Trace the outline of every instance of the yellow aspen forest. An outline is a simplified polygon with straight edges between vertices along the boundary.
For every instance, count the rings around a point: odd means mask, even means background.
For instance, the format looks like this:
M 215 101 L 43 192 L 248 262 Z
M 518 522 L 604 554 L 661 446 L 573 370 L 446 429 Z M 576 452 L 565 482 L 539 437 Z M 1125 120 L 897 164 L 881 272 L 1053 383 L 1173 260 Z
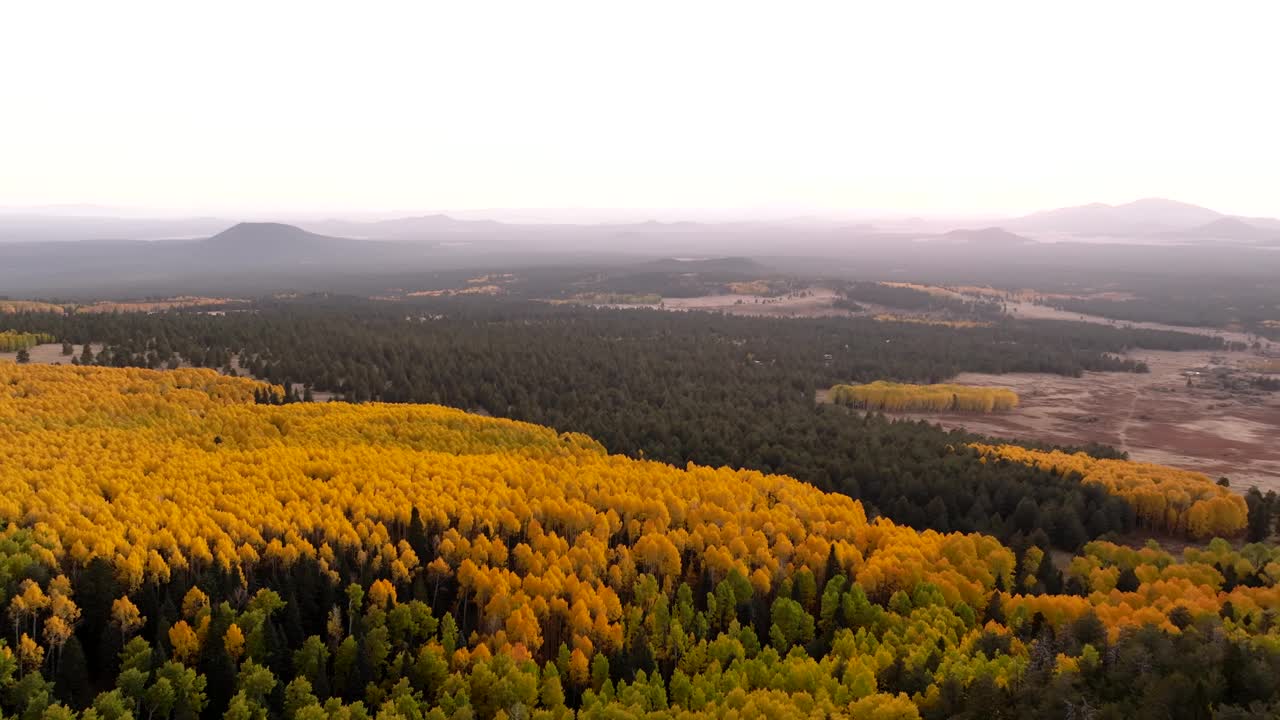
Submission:
M 1018 395 L 1010 389 L 946 384 L 921 385 L 881 381 L 867 384 L 853 385 L 837 385 L 831 388 L 830 397 L 832 402 L 875 410 L 898 412 L 942 412 L 953 411 L 987 413 L 1008 411 L 1018 407 Z
M 53 342 L 53 336 L 42 333 L 28 333 L 9 330 L 10 331 L 0 331 L 0 352 L 9 352 L 27 349 L 39 344 Z
M 1236 550 L 1221 540 L 1176 557 L 1155 547 L 1138 551 L 1095 541 L 1069 564 L 1070 592 L 1047 589 L 1043 548 L 1007 548 L 988 535 L 914 530 L 868 514 L 860 502 L 778 475 L 689 464 L 681 467 L 611 455 L 586 436 L 429 405 L 275 403 L 282 389 L 207 371 L 5 365 L 0 365 L 0 604 L 6 624 L 0 640 L 0 693 L 7 717 L 76 717 L 52 698 L 84 667 L 119 667 L 117 678 L 85 701 L 84 717 L 198 717 L 225 696 L 227 717 L 263 717 L 277 692 L 290 718 L 918 718 L 946 717 L 957 693 L 1016 693 L 1033 677 L 1064 684 L 1085 682 L 1109 648 L 1149 626 L 1177 635 L 1199 623 L 1220 623 L 1221 638 L 1248 648 L 1280 644 L 1273 616 L 1280 607 L 1280 555 L 1261 545 Z
M 881 313 L 874 316 L 875 321 L 883 322 L 909 323 L 941 327 L 960 328 L 967 328 L 990 327 L 992 323 L 983 321 L 965 320 L 953 320 L 938 318 L 922 317 L 898 314 Z
M 1202 539 L 1240 534 L 1248 523 L 1248 509 L 1244 498 L 1217 484 L 1204 474 L 1155 464 L 1115 459 L 1098 459 L 1083 453 L 1032 450 L 1018 446 L 973 444 L 974 448 L 991 458 L 1031 465 L 1065 476 L 1076 476 L 1081 482 L 1101 485 L 1111 493 L 1124 499 L 1135 511 L 1141 523 L 1150 530 Z

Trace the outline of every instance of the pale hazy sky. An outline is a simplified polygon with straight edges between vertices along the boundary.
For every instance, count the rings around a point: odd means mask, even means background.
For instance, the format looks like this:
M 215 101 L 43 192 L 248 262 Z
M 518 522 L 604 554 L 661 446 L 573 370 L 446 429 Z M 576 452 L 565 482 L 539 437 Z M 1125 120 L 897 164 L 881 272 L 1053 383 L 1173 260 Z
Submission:
M 756 207 L 1009 212 L 1072 204 L 1165 196 L 1244 214 L 1280 214 L 1280 99 L 1275 39 L 1280 2 L 1040 2 L 696 2 L 298 2 L 117 2 L 4 2 L 0 16 L 0 205 L 87 203 L 179 209 L 455 209 L 497 207 Z

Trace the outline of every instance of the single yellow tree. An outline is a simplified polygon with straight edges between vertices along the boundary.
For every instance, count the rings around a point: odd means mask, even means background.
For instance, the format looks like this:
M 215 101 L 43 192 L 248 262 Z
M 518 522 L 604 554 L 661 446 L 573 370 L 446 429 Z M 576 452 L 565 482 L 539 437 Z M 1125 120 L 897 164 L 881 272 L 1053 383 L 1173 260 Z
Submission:
M 128 639 L 142 628 L 146 621 L 146 617 L 141 614 L 139 610 L 126 595 L 113 601 L 111 609 L 111 622 L 120 630 L 122 643 L 127 643 Z
M 19 640 L 18 649 L 18 653 L 21 663 L 23 674 L 39 669 L 43 665 L 44 657 L 44 649 L 24 632 Z
M 223 640 L 226 651 L 231 656 L 233 660 L 238 661 L 243 653 L 245 646 L 245 637 L 240 627 L 233 622 L 227 629 Z
M 181 620 L 170 628 L 168 636 L 176 658 L 181 662 L 188 665 L 196 658 L 199 651 L 199 641 L 196 633 L 185 620 Z

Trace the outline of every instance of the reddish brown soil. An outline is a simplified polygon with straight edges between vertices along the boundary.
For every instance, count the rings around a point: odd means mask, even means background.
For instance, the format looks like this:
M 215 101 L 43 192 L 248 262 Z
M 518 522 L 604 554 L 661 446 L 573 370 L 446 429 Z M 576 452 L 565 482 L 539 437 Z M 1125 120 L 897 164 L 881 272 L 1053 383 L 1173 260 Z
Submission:
M 1192 378 L 1196 387 L 1188 388 L 1184 372 L 1213 367 L 1242 367 L 1256 358 L 1247 353 L 1164 352 L 1149 351 L 1133 354 L 1150 365 L 1150 374 L 1087 373 L 1079 379 L 1045 374 L 960 374 L 953 383 L 1008 387 L 1020 393 L 1021 406 L 1013 412 L 985 415 L 949 413 L 910 416 L 1001 438 L 1043 441 L 1062 444 L 1104 443 L 1127 451 L 1134 460 L 1159 463 L 1230 478 L 1233 488 L 1242 492 L 1250 486 L 1280 490 L 1280 394 L 1223 391 L 1204 375 Z

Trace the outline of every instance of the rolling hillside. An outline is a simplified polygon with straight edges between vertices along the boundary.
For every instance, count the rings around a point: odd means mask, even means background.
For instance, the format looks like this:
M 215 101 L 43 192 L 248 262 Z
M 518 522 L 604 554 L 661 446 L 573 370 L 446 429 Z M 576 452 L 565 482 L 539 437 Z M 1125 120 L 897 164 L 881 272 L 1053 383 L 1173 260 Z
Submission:
M 1139 651 L 1143 630 L 1195 644 L 1203 634 L 1267 672 L 1280 662 L 1267 648 L 1266 613 L 1280 605 L 1280 556 L 1258 545 L 1238 552 L 1221 540 L 1178 559 L 1153 547 L 1137 552 L 1104 542 L 1090 543 L 1066 571 L 1079 592 L 1052 592 L 1039 585 L 1049 559 L 1039 547 L 1016 553 L 987 536 L 920 532 L 867 516 L 859 502 L 781 476 L 689 465 L 684 468 L 612 456 L 585 436 L 428 405 L 280 404 L 281 389 L 199 370 L 174 371 L 0 365 L 0 449 L 10 461 L 0 467 L 0 584 L 14 636 L 0 640 L 0 706 L 6 714 L 60 716 L 85 705 L 183 717 L 279 713 L 295 717 L 418 717 L 628 717 L 933 718 L 971 711 L 991 693 L 1023 711 L 1075 683 L 1093 694 L 1119 667 L 1100 653 Z M 1220 702 L 1267 698 L 1264 689 L 1217 690 Z M 1225 587 L 1219 567 L 1250 579 Z M 1221 666 L 1235 683 L 1242 670 Z

